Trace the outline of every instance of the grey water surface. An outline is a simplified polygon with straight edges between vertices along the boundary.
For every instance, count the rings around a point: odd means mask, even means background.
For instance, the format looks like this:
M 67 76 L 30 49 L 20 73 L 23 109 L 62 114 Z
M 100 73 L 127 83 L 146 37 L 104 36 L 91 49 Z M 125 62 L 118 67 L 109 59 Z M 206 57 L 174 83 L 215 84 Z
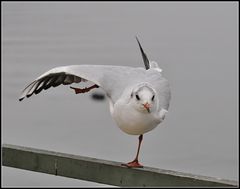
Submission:
M 2 143 L 6 143 L 110 160 L 122 162 L 128 162 L 134 158 L 137 146 L 137 136 L 126 135 L 117 127 L 110 115 L 108 101 L 93 101 L 90 94 L 77 95 L 67 86 L 62 86 L 45 91 L 19 103 L 18 98 L 23 88 L 37 77 L 51 68 L 64 65 L 83 64 L 94 64 L 123 65 L 136 67 L 144 66 L 135 36 L 137 35 L 149 59 L 157 61 L 163 70 L 163 74 L 171 83 L 172 97 L 169 112 L 164 122 L 152 131 L 144 135 L 140 156 L 140 160 L 144 165 L 159 168 L 234 180 L 238 180 L 239 172 L 238 150 L 239 146 L 238 123 L 239 104 L 238 81 L 239 42 L 238 35 L 238 2 L 152 2 L 148 3 L 104 2 L 99 3 L 93 2 L 2 2 L 2 60 Z M 6 187 L 15 186 L 25 187 L 36 186 L 105 186 L 100 184 L 20 170 L 6 167 L 2 167 L 2 186 Z M 104 91 L 97 89 L 98 93 Z

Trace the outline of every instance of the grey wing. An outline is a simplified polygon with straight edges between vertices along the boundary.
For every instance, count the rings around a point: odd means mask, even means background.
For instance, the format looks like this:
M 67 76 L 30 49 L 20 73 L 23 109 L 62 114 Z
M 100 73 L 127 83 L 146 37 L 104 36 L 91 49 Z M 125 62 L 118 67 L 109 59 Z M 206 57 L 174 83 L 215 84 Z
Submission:
M 151 70 L 151 77 L 149 77 L 149 81 L 153 86 L 157 93 L 159 101 L 160 107 L 166 110 L 168 110 L 171 98 L 171 94 L 170 87 L 168 80 L 164 78 L 160 72 L 159 71 Z
M 171 98 L 171 94 L 169 82 L 164 78 L 160 84 L 159 82 L 159 88 L 156 90 L 160 91 L 158 92 L 159 96 L 160 106 L 161 107 L 166 110 L 170 109 L 169 108 Z
M 46 90 L 52 87 L 56 87 L 62 84 L 67 85 L 74 83 L 78 83 L 84 81 L 90 81 L 94 83 L 103 89 L 112 100 L 114 103 L 123 91 L 127 84 L 126 74 L 131 73 L 134 69 L 130 67 L 119 66 L 91 65 L 73 65 L 69 66 L 57 67 L 52 69 L 46 72 L 36 79 L 31 83 L 23 90 L 19 99 L 20 101 L 27 97 L 27 98 L 35 94 L 39 94 L 42 90 Z

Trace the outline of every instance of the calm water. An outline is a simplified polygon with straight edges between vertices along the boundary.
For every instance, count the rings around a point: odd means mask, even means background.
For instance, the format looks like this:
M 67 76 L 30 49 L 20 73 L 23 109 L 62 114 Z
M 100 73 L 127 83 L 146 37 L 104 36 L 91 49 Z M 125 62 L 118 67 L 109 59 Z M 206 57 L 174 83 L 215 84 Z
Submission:
M 2 3 L 2 135 L 2 142 L 110 160 L 125 162 L 132 160 L 135 155 L 137 144 L 137 137 L 125 134 L 118 128 L 110 116 L 108 102 L 100 102 L 92 101 L 89 94 L 76 95 L 66 85 L 46 91 L 22 102 L 18 102 L 18 97 L 22 89 L 30 82 L 44 72 L 54 67 L 65 65 L 80 64 L 105 64 L 124 65 L 136 67 L 144 65 L 134 35 L 138 36 L 149 58 L 158 62 L 163 70 L 165 77 L 171 82 L 172 96 L 169 113 L 164 123 L 151 132 L 145 134 L 140 156 L 140 160 L 144 165 L 148 166 L 234 180 L 238 180 L 238 73 L 238 3 L 233 3 Z M 100 186 L 98 184 L 3 167 L 2 186 Z

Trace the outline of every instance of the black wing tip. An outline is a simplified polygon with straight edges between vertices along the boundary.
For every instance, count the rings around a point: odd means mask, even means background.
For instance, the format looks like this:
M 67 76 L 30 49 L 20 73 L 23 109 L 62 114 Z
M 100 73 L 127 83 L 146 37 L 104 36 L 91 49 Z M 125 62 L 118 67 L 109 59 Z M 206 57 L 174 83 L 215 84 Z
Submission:
M 21 101 L 25 98 L 23 97 L 18 99 L 20 100 L 18 101 Z
M 140 49 L 142 50 L 142 48 L 139 40 L 137 36 L 135 36 L 136 39 Z
M 141 45 L 137 37 L 138 36 L 135 36 L 139 46 L 142 56 L 143 60 L 146 70 L 148 70 L 150 68 L 149 61 L 146 54 L 143 50 Z
M 137 41 L 138 43 L 139 41 L 137 35 L 135 35 L 135 37 Z

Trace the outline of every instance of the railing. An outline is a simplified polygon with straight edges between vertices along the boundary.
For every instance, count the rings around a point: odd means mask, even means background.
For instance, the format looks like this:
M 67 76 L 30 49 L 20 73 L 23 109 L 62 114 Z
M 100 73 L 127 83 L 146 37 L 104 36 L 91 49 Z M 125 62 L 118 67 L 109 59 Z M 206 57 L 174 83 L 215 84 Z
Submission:
M 159 169 L 147 167 L 139 168 L 129 168 L 122 166 L 120 162 L 109 161 L 86 157 L 81 156 L 49 151 L 13 145 L 7 144 L 3 144 L 2 149 L 2 154 L 3 158 L 2 162 L 4 166 L 6 166 L 39 172 L 72 178 L 90 181 L 112 185 L 119 186 L 172 186 L 210 186 L 221 187 L 226 186 L 237 187 L 239 182 L 228 180 L 190 174 L 173 171 Z

